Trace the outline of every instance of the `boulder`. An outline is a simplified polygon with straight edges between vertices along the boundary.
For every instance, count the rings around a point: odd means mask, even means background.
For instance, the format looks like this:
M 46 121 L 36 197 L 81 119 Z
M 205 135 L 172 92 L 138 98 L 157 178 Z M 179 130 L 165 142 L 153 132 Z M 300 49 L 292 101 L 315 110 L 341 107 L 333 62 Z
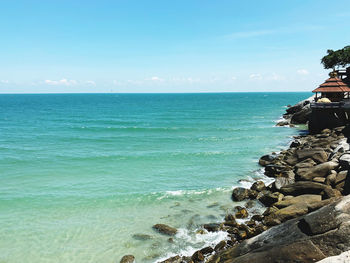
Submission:
M 312 96 L 308 98 L 299 102 L 296 104 L 287 108 L 286 111 L 287 114 L 289 115 L 294 114 L 299 111 L 303 109 L 302 108 L 306 105 L 310 104 L 310 102 L 314 100 L 314 96 Z
M 304 215 L 308 213 L 308 207 L 306 203 L 294 203 L 296 204 L 292 204 L 273 213 L 268 216 L 264 219 L 266 223 L 268 226 L 270 221 L 283 222 L 290 219 L 295 218 L 299 216 Z
M 132 255 L 125 255 L 125 257 L 124 255 L 120 261 L 120 263 L 131 263 L 135 262 L 135 257 Z
M 172 257 L 165 260 L 159 263 L 182 263 L 184 262 L 180 256 L 178 255 L 173 257 Z
M 219 242 L 214 248 L 215 251 L 218 251 L 223 249 L 226 245 L 226 242 L 227 241 L 223 240 Z
M 280 121 L 275 125 L 281 127 L 282 126 L 286 126 L 290 124 L 289 120 L 285 120 L 287 119 Z
M 261 196 L 258 200 L 263 204 L 266 206 L 270 206 L 275 203 L 281 201 L 284 195 L 278 192 L 270 193 L 270 192 L 266 194 Z
M 293 196 L 305 194 L 319 194 L 327 188 L 331 188 L 329 186 L 322 184 L 314 182 L 306 181 L 300 181 L 293 184 L 283 187 L 280 189 L 281 193 L 285 194 L 286 195 L 293 195 Z
M 309 119 L 309 117 L 311 113 L 311 109 L 310 104 L 307 104 L 299 111 L 293 114 L 291 118 L 291 123 L 294 124 L 306 124 Z
M 300 162 L 295 165 L 295 168 L 299 169 L 304 168 L 308 168 L 312 167 L 316 165 L 316 162 L 310 158 L 308 158 Z
M 220 224 L 216 223 L 211 223 L 209 224 L 205 224 L 204 223 L 203 228 L 210 232 L 216 232 L 220 230 Z
M 338 167 L 338 163 L 331 161 L 323 163 L 322 163 L 313 167 L 309 168 L 307 172 L 306 173 L 298 174 L 302 179 L 307 180 L 311 180 L 315 177 L 324 177 L 328 175 L 330 171 Z
M 283 200 L 276 203 L 273 205 L 280 209 L 291 205 L 300 204 L 300 203 L 305 204 L 308 206 L 313 203 L 318 202 L 322 200 L 322 196 L 321 195 L 305 194 L 304 195 L 296 196 L 297 197 L 288 198 L 287 200 Z
M 157 224 L 153 226 L 153 230 L 154 229 L 163 234 L 173 236 L 171 235 L 175 235 L 177 233 L 177 229 L 164 224 Z
M 246 208 L 244 208 L 240 209 L 240 210 L 236 212 L 235 217 L 239 219 L 246 218 L 248 217 L 248 212 Z
M 293 219 L 279 225 L 271 228 L 256 236 L 242 242 L 233 247 L 220 252 L 217 256 L 220 258 L 220 262 L 231 263 L 260 263 L 273 262 L 294 263 L 298 262 L 309 263 L 318 261 L 330 256 L 338 255 L 343 252 L 350 250 L 350 196 L 346 196 L 339 201 L 331 203 L 313 212 L 298 218 Z
M 314 161 L 318 163 L 322 163 L 327 161 L 328 157 L 327 153 L 322 149 L 320 148 L 313 148 L 311 149 L 301 149 L 296 151 L 296 154 L 299 160 L 306 160 L 304 159 L 310 158 L 314 160 Z
M 293 183 L 295 182 L 295 179 L 288 178 L 282 177 L 277 177 L 274 183 L 273 184 L 274 188 L 277 190 L 278 190 L 283 187 Z
M 259 181 L 255 182 L 254 182 L 250 189 L 252 190 L 256 190 L 254 191 L 260 192 L 266 189 L 266 187 L 264 183 L 265 182 Z
M 215 250 L 211 247 L 209 246 L 204 248 L 202 248 L 199 252 L 203 254 L 201 255 L 206 255 L 210 254 Z
M 236 187 L 238 188 L 233 189 L 232 194 L 232 200 L 235 201 L 241 201 L 250 198 L 255 198 L 257 194 L 257 192 L 253 190 L 248 189 L 240 187 Z
M 259 163 L 261 166 L 265 166 L 269 164 L 272 164 L 274 161 L 276 157 L 277 156 L 271 155 L 266 155 L 262 156 L 259 160 Z
M 192 256 L 192 258 L 191 256 L 192 261 L 196 263 L 196 262 L 200 262 L 204 261 L 204 257 L 202 253 L 200 251 L 196 251 Z
M 275 177 L 282 176 L 282 173 L 286 172 L 287 170 L 291 170 L 286 167 L 286 166 L 278 164 L 269 164 L 265 166 L 265 175 L 271 177 Z

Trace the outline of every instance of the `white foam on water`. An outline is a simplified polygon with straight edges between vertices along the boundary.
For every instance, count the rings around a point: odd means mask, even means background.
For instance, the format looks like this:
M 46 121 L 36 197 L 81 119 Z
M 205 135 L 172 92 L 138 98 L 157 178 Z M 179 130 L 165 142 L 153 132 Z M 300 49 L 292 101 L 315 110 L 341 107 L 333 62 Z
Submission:
M 198 250 L 202 248 L 210 246 L 214 248 L 217 244 L 223 240 L 229 240 L 228 233 L 223 231 L 213 232 L 208 232 L 204 234 L 192 234 L 189 230 L 182 228 L 181 227 L 175 237 L 175 242 L 178 242 L 188 244 L 185 248 L 181 248 L 177 253 L 168 253 L 163 257 L 156 260 L 155 262 L 160 262 L 177 255 L 182 256 L 191 256 Z M 202 244 L 201 247 L 195 247 L 196 244 Z

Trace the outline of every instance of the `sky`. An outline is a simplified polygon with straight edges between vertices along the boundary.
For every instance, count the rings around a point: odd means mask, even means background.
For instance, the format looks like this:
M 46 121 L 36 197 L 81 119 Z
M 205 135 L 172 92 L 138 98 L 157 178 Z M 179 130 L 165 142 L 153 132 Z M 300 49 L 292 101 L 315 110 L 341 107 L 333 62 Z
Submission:
M 115 92 L 127 93 L 146 92 L 182 92 L 311 91 L 327 78 L 328 71 L 322 68 L 320 60 L 326 53 L 326 49 L 338 49 L 350 44 L 350 0 L 325 1 L 321 0 L 256 0 L 246 1 L 224 0 L 178 0 L 174 1 L 160 0 L 91 1 L 87 0 L 32 1 L 10 0 L 2 0 L 0 11 L 0 93 L 46 93 Z

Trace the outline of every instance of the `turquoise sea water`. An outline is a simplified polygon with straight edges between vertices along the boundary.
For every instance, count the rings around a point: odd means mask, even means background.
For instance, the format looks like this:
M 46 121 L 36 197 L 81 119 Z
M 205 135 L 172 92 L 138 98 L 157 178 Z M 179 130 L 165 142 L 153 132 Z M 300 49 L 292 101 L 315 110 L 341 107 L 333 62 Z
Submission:
M 36 95 L 0 95 L 0 262 L 118 262 L 124 254 L 134 254 L 139 262 L 154 262 L 158 259 L 176 253 L 189 254 L 195 249 L 205 245 L 212 244 L 225 237 L 224 233 L 199 235 L 195 233 L 202 223 L 217 222 L 236 205 L 230 199 L 230 190 L 241 183 L 246 184 L 257 178 L 262 178 L 257 162 L 260 155 L 285 148 L 291 136 L 297 133 L 296 129 L 274 126 L 275 122 L 283 113 L 287 104 L 293 104 L 308 97 L 309 93 L 228 93 L 224 94 L 68 94 Z M 179 228 L 179 232 L 170 243 L 168 238 L 153 231 L 151 226 L 156 223 L 165 223 Z

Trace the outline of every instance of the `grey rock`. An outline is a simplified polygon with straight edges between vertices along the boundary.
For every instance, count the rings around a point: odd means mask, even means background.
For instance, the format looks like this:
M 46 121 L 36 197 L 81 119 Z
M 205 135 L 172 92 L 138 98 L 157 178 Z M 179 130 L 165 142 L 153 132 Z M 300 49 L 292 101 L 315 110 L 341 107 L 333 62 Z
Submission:
M 338 163 L 331 161 L 323 163 L 322 163 L 313 167 L 309 168 L 307 172 L 303 174 L 299 174 L 301 178 L 302 178 L 305 180 L 311 180 L 315 177 L 324 177 L 329 174 L 330 171 L 338 167 Z
M 345 196 L 341 200 L 329 204 L 313 212 L 298 218 L 293 219 L 279 225 L 271 228 L 261 234 L 246 240 L 235 246 L 219 253 L 220 262 L 231 263 L 259 263 L 274 262 L 293 263 L 298 262 L 309 263 L 318 261 L 330 256 L 334 256 L 350 249 L 350 196 Z
M 153 226 L 153 230 L 154 229 L 163 234 L 173 236 L 171 235 L 175 235 L 177 233 L 177 229 L 164 224 L 157 224 Z
M 120 263 L 131 263 L 135 262 L 135 257 L 132 255 L 125 255 L 125 257 L 124 255 L 120 261 Z
M 314 160 L 314 161 L 318 163 L 322 163 L 327 161 L 328 157 L 327 153 L 322 149 L 320 148 L 313 148 L 311 149 L 305 149 L 297 150 L 296 153 L 299 160 L 304 160 L 308 158 L 310 158 Z
M 273 183 L 276 190 L 278 190 L 285 186 L 292 184 L 296 181 L 295 180 L 290 178 L 281 177 L 277 177 L 274 183 Z

